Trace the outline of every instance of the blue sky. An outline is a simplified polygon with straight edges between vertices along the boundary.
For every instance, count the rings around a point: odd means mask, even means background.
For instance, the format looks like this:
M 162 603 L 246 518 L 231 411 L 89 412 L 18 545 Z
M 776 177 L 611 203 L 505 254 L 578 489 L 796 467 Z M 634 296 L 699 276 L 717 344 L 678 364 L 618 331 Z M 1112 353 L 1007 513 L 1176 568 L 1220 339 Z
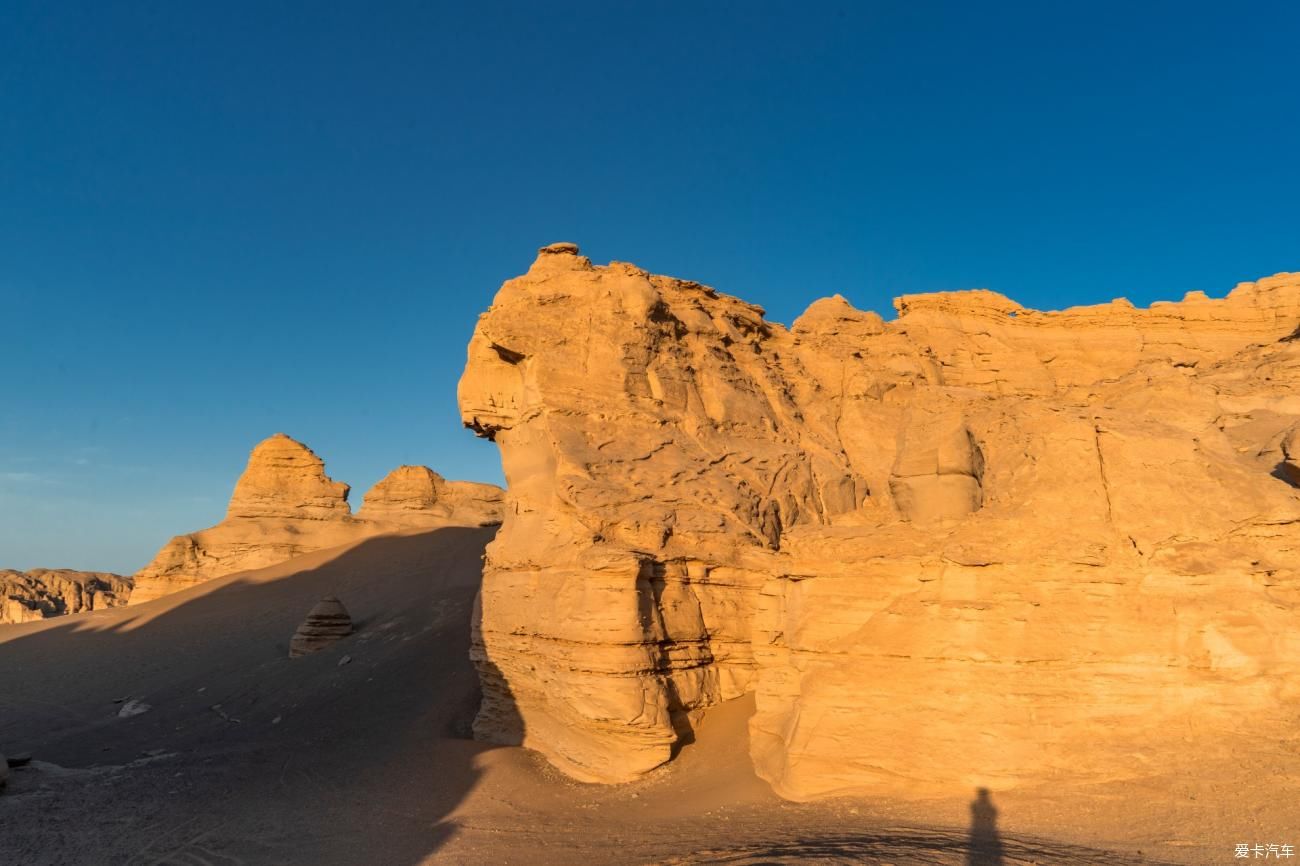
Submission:
M 474 321 L 502 280 L 524 271 L 540 244 L 572 239 L 598 262 L 616 259 L 709 284 L 762 305 L 787 324 L 813 299 L 835 292 L 886 315 L 896 293 L 988 286 L 1031 306 L 1053 308 L 1126 296 L 1140 305 L 1198 288 L 1219 296 L 1237 281 L 1300 267 L 1300 67 L 1295 60 L 1300 17 L 1295 4 L 843 3 L 28 3 L 5 0 L 0 33 L 0 567 L 139 568 L 168 537 L 218 521 L 251 445 L 279 430 L 308 442 L 359 495 L 394 465 L 424 462 L 450 477 L 501 480 L 495 448 L 459 428 L 454 389 Z

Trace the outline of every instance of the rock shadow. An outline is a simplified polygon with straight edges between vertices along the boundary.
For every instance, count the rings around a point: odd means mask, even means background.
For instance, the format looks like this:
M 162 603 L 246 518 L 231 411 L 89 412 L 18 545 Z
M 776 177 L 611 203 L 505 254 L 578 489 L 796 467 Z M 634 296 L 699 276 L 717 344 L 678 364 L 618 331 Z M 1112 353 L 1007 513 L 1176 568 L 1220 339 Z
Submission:
M 1293 488 L 1300 488 L 1300 478 L 1298 478 L 1295 470 L 1285 460 L 1278 463 L 1270 473 L 1271 476 L 1284 482 Z
M 809 861 L 825 864 L 859 864 L 864 863 L 929 864 L 941 866 L 1081 866 L 1173 866 L 1156 859 L 1030 837 L 1004 837 L 998 827 L 998 811 L 987 788 L 980 787 L 969 806 L 971 818 L 968 830 L 915 827 L 885 827 L 854 833 L 832 833 L 798 836 L 724 849 L 710 849 L 667 861 L 674 866 L 695 866 L 699 864 L 730 864 L 734 866 L 781 866 Z
M 443 847 L 457 832 L 448 816 L 480 781 L 476 758 L 490 747 L 462 739 L 480 700 L 478 678 L 469 659 L 470 614 L 481 577 L 481 553 L 496 529 L 449 527 L 422 533 L 379 537 L 302 558 L 302 568 L 279 576 L 228 577 L 143 605 L 0 629 L 0 741 L 8 751 L 32 753 L 31 765 L 15 770 L 0 803 L 0 862 L 30 865 L 94 861 L 128 864 L 194 862 L 220 863 L 419 864 Z M 314 654 L 289 660 L 288 640 L 311 607 L 325 594 L 342 597 L 359 626 L 353 634 Z M 148 711 L 127 718 L 118 715 L 126 700 L 147 703 Z

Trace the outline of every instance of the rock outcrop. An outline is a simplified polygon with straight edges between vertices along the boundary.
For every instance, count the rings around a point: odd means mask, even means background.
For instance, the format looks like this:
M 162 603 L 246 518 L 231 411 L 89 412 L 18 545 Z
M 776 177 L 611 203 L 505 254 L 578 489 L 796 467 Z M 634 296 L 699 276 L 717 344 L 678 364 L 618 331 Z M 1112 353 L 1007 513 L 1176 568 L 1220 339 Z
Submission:
M 448 481 L 427 466 L 400 466 L 379 482 L 365 494 L 358 518 L 377 521 L 395 521 L 406 525 L 432 524 L 452 518 L 487 525 L 501 522 L 504 492 L 494 485 L 472 482 Z
M 352 515 L 348 501 L 349 485 L 330 479 L 325 473 L 324 462 L 306 446 L 282 433 L 278 433 L 261 443 L 252 451 L 247 467 L 237 482 L 227 512 L 227 519 L 285 518 L 296 520 L 331 520 Z
M 354 517 L 348 503 L 349 485 L 328 478 L 322 461 L 310 448 L 283 434 L 276 434 L 253 448 L 247 466 L 236 485 L 225 519 L 214 527 L 171 539 L 145 568 L 135 574 L 131 603 L 141 603 L 198 583 L 235 572 L 266 567 L 300 555 L 379 534 L 449 525 L 484 525 L 501 522 L 502 492 L 491 485 L 446 481 L 426 467 L 402 466 L 365 494 L 365 506 Z
M 0 570 L 0 624 L 23 622 L 85 611 L 99 610 L 125 604 L 132 590 L 131 578 L 107 572 L 86 572 L 63 569 L 34 569 L 29 571 Z
M 1300 490 L 1295 489 L 1300 373 L 1300 274 L 1242 284 L 1221 300 L 1198 293 L 1140 310 L 1126 301 L 1040 313 L 987 290 L 900 297 L 896 321 L 853 309 L 842 297 L 815 302 L 790 330 L 765 320 L 762 309 L 702 286 L 615 262 L 600 268 L 565 244 L 544 248 L 527 274 L 506 282 L 476 327 L 458 394 L 465 426 L 498 443 L 508 484 L 504 525 L 488 551 L 472 653 L 485 691 L 476 736 L 536 748 L 568 774 L 591 781 L 627 781 L 669 759 L 700 708 L 752 691 L 751 754 L 757 771 L 793 799 L 844 793 L 921 795 L 1038 784 L 1085 785 L 1214 767 L 1290 737 L 1300 700 Z
M 317 652 L 353 633 L 353 625 L 348 611 L 337 597 L 329 596 L 324 598 L 313 607 L 303 622 L 297 629 L 290 642 L 289 657 L 295 658 Z

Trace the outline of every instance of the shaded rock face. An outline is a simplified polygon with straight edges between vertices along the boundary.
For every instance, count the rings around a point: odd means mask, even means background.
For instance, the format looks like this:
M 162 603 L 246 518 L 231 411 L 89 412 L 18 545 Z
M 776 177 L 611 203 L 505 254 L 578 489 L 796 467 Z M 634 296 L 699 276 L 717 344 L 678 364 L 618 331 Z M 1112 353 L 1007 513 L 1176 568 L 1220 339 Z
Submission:
M 73 613 L 96 610 L 126 604 L 132 589 L 132 579 L 115 574 L 99 572 L 85 572 L 62 569 L 34 569 L 29 571 L 0 570 L 0 624 L 16 623 Z
M 330 596 L 324 598 L 313 607 L 302 624 L 298 628 L 290 641 L 289 656 L 294 658 L 316 652 L 353 633 L 353 626 L 349 613 L 338 598 Z
M 1292 627 L 1300 600 L 1300 493 L 1294 486 L 1300 342 L 1285 339 L 1300 320 L 1300 274 L 1241 284 L 1220 301 L 1199 294 L 1140 310 L 1122 300 L 1046 314 L 984 290 L 899 298 L 895 322 L 853 309 L 842 297 L 814 303 L 790 330 L 764 320 L 763 310 L 695 283 L 653 275 L 620 262 L 597 268 L 574 249 L 545 249 L 526 275 L 506 282 L 474 332 L 458 394 L 465 426 L 498 443 L 508 483 L 504 527 L 489 547 L 472 652 L 486 693 L 475 735 L 534 747 L 575 778 L 626 781 L 669 759 L 694 710 L 752 691 L 751 752 L 757 771 L 789 798 L 851 793 L 921 796 L 986 785 L 995 791 L 1040 782 L 1095 784 L 1227 761 L 1269 738 L 1286 736 L 1300 700 L 1300 634 Z
M 254 447 L 247 466 L 236 485 L 225 519 L 214 527 L 173 538 L 135 577 L 131 603 L 141 603 L 226 574 L 269 566 L 303 554 L 379 534 L 446 525 L 483 525 L 501 521 L 501 491 L 491 485 L 446 481 L 426 467 L 404 466 L 393 472 L 366 494 L 364 507 L 354 516 L 347 501 L 349 486 L 326 476 L 323 461 L 307 446 L 283 434 L 276 434 Z

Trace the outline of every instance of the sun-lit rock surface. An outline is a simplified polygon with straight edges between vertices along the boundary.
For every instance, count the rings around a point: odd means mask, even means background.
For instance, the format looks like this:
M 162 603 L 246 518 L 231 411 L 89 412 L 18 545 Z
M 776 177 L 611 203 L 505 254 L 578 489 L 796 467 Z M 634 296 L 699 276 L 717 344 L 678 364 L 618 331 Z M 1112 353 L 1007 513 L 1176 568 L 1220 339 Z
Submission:
M 758 772 L 791 798 L 850 792 L 917 796 L 985 785 L 997 790 L 1040 783 L 1085 784 L 1155 776 L 1187 761 L 1226 761 L 1291 735 L 1300 701 L 1300 572 L 1300 437 L 1300 340 L 1300 274 L 1243 283 L 1222 300 L 1195 293 L 1141 310 L 1126 301 L 1040 313 L 987 290 L 899 297 L 896 321 L 853 309 L 842 297 L 816 301 L 791 329 L 765 321 L 762 309 L 695 283 L 649 274 L 627 263 L 595 267 L 571 245 L 545 247 L 528 273 L 505 284 L 473 334 L 459 396 L 464 423 L 499 446 L 508 483 L 505 523 L 489 549 L 473 652 L 486 695 L 474 730 L 481 739 L 531 745 L 575 778 L 625 781 L 667 760 L 697 708 L 755 691 L 751 754 Z
M 104 572 L 86 572 L 63 569 L 35 569 L 24 572 L 0 568 L 0 624 L 23 622 L 84 611 L 99 610 L 126 603 L 132 588 L 131 578 Z
M 281 433 L 259 443 L 251 453 L 247 467 L 237 482 L 225 519 L 213 527 L 171 539 L 145 568 L 136 573 L 130 603 L 137 604 L 230 573 L 269 566 L 309 552 L 385 533 L 447 525 L 487 525 L 501 520 L 501 491 L 492 485 L 446 481 L 426 467 L 404 466 L 393 472 L 366 494 L 364 507 L 354 517 L 348 503 L 349 485 L 328 478 L 322 460 L 307 446 Z
M 325 473 L 324 462 L 306 446 L 282 433 L 277 433 L 261 443 L 252 451 L 247 467 L 237 482 L 227 512 L 227 519 L 286 518 L 297 520 L 327 520 L 350 516 L 351 510 L 348 503 L 349 485 L 330 479 Z
M 394 521 L 411 525 L 426 522 L 433 524 L 455 517 L 484 525 L 501 522 L 504 492 L 494 485 L 472 482 L 448 481 L 428 467 L 406 465 L 397 468 L 368 491 L 358 512 L 358 518 L 379 521 Z

